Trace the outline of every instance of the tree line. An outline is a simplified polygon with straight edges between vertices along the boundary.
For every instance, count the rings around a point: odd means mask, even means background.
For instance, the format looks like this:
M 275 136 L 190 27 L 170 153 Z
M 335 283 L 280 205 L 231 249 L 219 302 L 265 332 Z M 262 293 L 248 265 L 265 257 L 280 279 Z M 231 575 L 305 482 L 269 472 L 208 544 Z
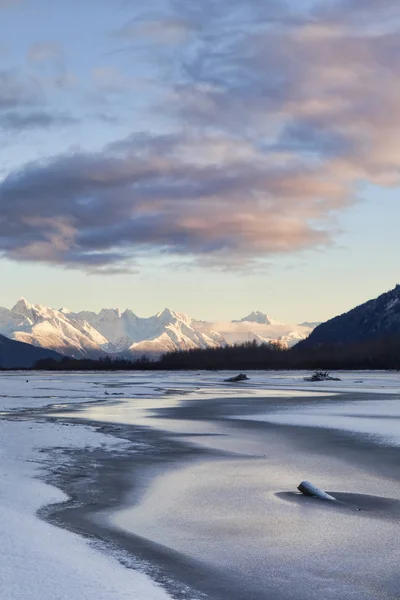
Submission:
M 337 344 L 320 344 L 312 346 L 301 342 L 292 348 L 287 349 L 276 343 L 257 343 L 256 341 L 216 348 L 196 349 L 169 352 L 154 360 L 146 356 L 135 359 L 106 357 L 98 359 L 83 358 L 77 359 L 66 357 L 59 361 L 51 358 L 39 360 L 33 368 L 41 370 L 58 370 L 73 371 L 96 370 L 105 371 L 122 370 L 261 370 L 303 369 L 310 370 L 322 370 L 393 369 L 400 370 L 400 336 L 386 336 L 380 339 L 355 343 Z

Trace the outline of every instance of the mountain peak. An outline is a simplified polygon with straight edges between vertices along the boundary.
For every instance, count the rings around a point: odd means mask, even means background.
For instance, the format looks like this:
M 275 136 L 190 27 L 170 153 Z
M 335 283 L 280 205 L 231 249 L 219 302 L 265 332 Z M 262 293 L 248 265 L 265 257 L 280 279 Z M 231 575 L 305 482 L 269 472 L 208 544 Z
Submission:
M 18 314 L 24 314 L 32 309 L 32 305 L 23 297 L 21 297 L 11 310 L 11 312 Z
M 250 314 L 243 318 L 238 321 L 233 321 L 234 323 L 245 322 L 250 322 L 260 324 L 271 325 L 275 323 L 277 323 L 267 315 L 266 314 L 259 311 L 254 311 L 250 313 Z
M 156 318 L 162 321 L 168 320 L 175 319 L 177 318 L 177 314 L 173 311 L 167 308 L 165 308 L 165 309 L 156 314 Z
M 99 317 L 105 320 L 111 320 L 118 319 L 122 316 L 121 315 L 120 309 L 108 308 L 103 308 L 99 313 Z
M 187 325 L 191 325 L 192 319 L 188 315 L 184 313 L 176 312 L 167 308 L 164 309 L 164 310 L 156 314 L 155 317 L 162 322 L 178 321 L 182 322 Z
M 173 315 L 173 311 L 172 311 L 168 308 L 166 308 L 164 309 L 158 313 L 157 312 L 157 316 L 160 316 L 165 314 L 166 315 Z
M 66 307 L 60 307 L 62 308 L 58 309 L 58 312 L 63 313 L 65 315 L 71 314 L 72 312 L 71 310 Z

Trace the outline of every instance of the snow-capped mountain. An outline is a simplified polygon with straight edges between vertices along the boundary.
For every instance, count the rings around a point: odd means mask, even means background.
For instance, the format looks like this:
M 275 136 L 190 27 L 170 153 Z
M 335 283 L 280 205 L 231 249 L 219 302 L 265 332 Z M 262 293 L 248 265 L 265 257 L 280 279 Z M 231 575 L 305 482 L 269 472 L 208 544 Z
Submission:
M 182 313 L 177 313 L 167 309 L 149 318 L 140 318 L 129 309 L 121 313 L 119 309 L 102 309 L 98 314 L 93 312 L 79 312 L 74 315 L 76 319 L 86 320 L 109 341 L 108 351 L 138 353 L 157 353 L 183 349 L 216 347 L 226 343 L 217 332 L 211 330 L 206 333 L 198 332 L 193 326 L 194 320 Z
M 242 319 L 232 321 L 232 323 L 239 323 L 243 322 L 250 323 L 255 323 L 265 325 L 272 325 L 279 324 L 279 322 L 274 320 L 267 315 L 259 311 L 254 311 Z
M 52 349 L 64 354 L 75 356 L 81 356 L 89 354 L 98 354 L 108 347 L 108 341 L 85 320 L 77 320 L 70 314 L 66 315 L 60 311 L 40 305 L 31 305 L 22 297 L 11 310 L 0 308 L 0 333 L 14 340 L 31 344 L 35 346 Z
M 217 332 L 223 337 L 227 344 L 242 343 L 255 340 L 259 343 L 274 342 L 278 341 L 284 346 L 291 347 L 308 336 L 313 328 L 302 325 L 290 324 L 285 324 L 274 320 L 263 313 L 255 312 L 248 316 L 255 318 L 250 321 L 248 317 L 238 320 L 223 322 L 196 322 L 196 328 L 206 333 L 210 328 Z
M 191 326 L 192 320 L 187 316 L 167 309 L 149 318 L 139 318 L 129 309 L 122 313 L 117 309 L 103 309 L 98 313 L 87 311 L 74 313 L 65 308 L 57 310 L 40 305 L 33 305 L 21 298 L 11 310 L 0 308 L 0 333 L 12 339 L 55 350 L 62 354 L 78 357 L 83 356 L 98 356 L 104 354 L 121 354 L 158 353 L 180 349 L 215 347 L 223 345 L 226 341 L 216 332 L 211 330 L 206 333 L 198 332 Z
M 128 356 L 146 354 L 156 354 L 183 349 L 217 347 L 227 344 L 255 340 L 261 343 L 279 339 L 284 344 L 290 346 L 307 336 L 311 329 L 303 326 L 288 326 L 273 320 L 264 313 L 254 312 L 240 320 L 222 323 L 197 321 L 184 314 L 166 309 L 148 318 L 141 318 L 128 309 L 122 312 L 118 309 L 103 309 L 99 312 L 83 311 L 75 313 L 64 307 L 58 310 L 37 304 L 33 305 L 22 297 L 11 310 L 0 308 L 0 333 L 12 339 L 44 348 L 49 348 L 62 354 L 76 357 L 89 356 L 99 356 L 109 354 Z

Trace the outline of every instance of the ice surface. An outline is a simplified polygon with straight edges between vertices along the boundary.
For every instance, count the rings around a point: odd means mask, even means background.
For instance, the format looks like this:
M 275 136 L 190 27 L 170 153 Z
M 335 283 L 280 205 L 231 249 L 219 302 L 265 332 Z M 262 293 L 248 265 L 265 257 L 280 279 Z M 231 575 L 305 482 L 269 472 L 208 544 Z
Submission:
M 315 405 L 298 406 L 294 407 L 289 404 L 287 409 L 281 412 L 239 416 L 240 418 L 255 421 L 262 421 L 280 424 L 329 428 L 350 431 L 367 435 L 378 442 L 393 445 L 400 445 L 400 399 L 392 397 L 400 395 L 400 373 L 393 371 L 352 371 L 333 373 L 341 379 L 337 381 L 308 382 L 304 381 L 305 372 L 277 372 L 267 375 L 268 380 L 267 387 L 272 386 L 278 390 L 291 390 L 312 391 L 314 396 L 319 392 L 322 395 L 338 395 L 338 401 Z M 368 399 L 357 401 L 351 395 L 351 403 L 343 403 L 338 394 L 365 394 Z M 261 376 L 257 373 L 255 379 L 261 386 Z M 379 400 L 372 397 L 379 395 Z
M 371 494 L 388 498 L 388 504 L 398 504 L 399 486 L 395 478 L 385 478 L 379 468 L 370 470 L 369 463 L 376 447 L 369 443 L 364 463 L 343 460 L 344 452 L 337 456 L 334 444 L 326 444 L 317 433 L 318 445 L 311 445 L 312 452 L 297 443 L 292 432 L 275 427 L 250 427 L 242 422 L 234 427 L 219 418 L 208 432 L 216 435 L 199 436 L 208 449 L 215 448 L 215 439 L 222 441 L 228 453 L 214 460 L 207 455 L 200 460 L 177 463 L 170 469 L 165 469 L 137 501 L 137 494 L 125 499 L 125 507 L 109 515 L 109 522 L 121 529 L 151 540 L 210 566 L 212 570 L 220 568 L 236 581 L 227 588 L 226 598 L 237 597 L 231 592 L 245 582 L 247 594 L 237 595 L 240 599 L 252 597 L 279 600 L 378 600 L 394 600 L 398 595 L 399 584 L 398 573 L 399 550 L 396 514 L 375 515 L 371 504 L 365 512 L 340 507 L 340 503 L 321 503 L 296 493 L 297 484 L 305 477 L 335 495 L 340 491 L 372 498 Z M 307 439 L 311 440 L 314 432 L 307 432 Z M 210 425 L 199 418 L 206 429 Z
M 41 448 L 52 449 L 52 460 L 66 461 L 61 449 L 113 447 L 116 452 L 124 449 L 124 442 L 98 432 L 92 427 L 64 425 L 60 423 L 0 419 L 0 530 L 2 534 L 0 549 L 0 582 L 1 598 L 8 600 L 120 600 L 136 598 L 140 600 L 164 600 L 168 594 L 143 574 L 124 568 L 115 557 L 107 556 L 78 536 L 43 522 L 35 515 L 38 508 L 67 499 L 59 490 L 38 480 L 48 456 Z M 343 381 L 311 384 L 304 381 L 305 372 L 250 372 L 250 381 L 235 385 L 222 383 L 228 372 L 153 373 L 72 373 L 0 373 L 0 412 L 5 416 L 23 408 L 37 409 L 51 405 L 73 408 L 82 403 L 89 407 L 86 416 L 90 416 L 90 406 L 102 407 L 111 420 L 111 405 L 100 402 L 106 399 L 119 403 L 120 408 L 135 405 L 138 412 L 191 399 L 265 397 L 279 397 L 284 404 L 286 398 L 297 398 L 299 403 L 311 395 L 329 396 L 328 403 L 312 408 L 308 406 L 268 415 L 268 419 L 288 418 L 293 422 L 305 418 L 308 425 L 350 427 L 354 431 L 368 429 L 372 423 L 376 434 L 395 437 L 395 432 L 387 430 L 391 423 L 399 423 L 400 410 L 397 398 L 377 400 L 370 394 L 400 394 L 400 374 L 365 372 L 339 374 Z M 334 394 L 347 391 L 369 393 L 372 401 L 345 403 L 339 399 L 337 405 Z M 112 397 L 111 393 L 124 393 L 124 397 Z M 378 432 L 376 423 L 386 429 Z M 135 398 L 135 403 L 125 402 L 129 398 Z M 129 422 L 132 414 L 122 417 Z M 168 389 L 171 394 L 163 396 Z M 283 470 L 279 467 L 280 478 Z
M 256 415 L 249 415 L 240 418 L 256 421 L 262 421 L 279 424 L 326 428 L 350 431 L 366 435 L 381 443 L 400 446 L 400 399 L 386 399 L 377 401 L 372 400 L 355 402 L 324 405 L 316 406 L 300 407 L 277 413 Z

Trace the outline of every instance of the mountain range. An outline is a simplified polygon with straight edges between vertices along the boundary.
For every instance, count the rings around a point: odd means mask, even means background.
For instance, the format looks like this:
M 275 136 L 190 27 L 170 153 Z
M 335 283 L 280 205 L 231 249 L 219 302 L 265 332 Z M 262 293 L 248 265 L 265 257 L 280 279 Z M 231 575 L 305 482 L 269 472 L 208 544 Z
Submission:
M 268 342 L 279 340 L 282 346 L 290 347 L 296 345 L 298 349 L 341 344 L 348 345 L 379 340 L 394 336 L 400 338 L 400 284 L 393 289 L 324 323 L 304 322 L 299 325 L 289 325 L 276 321 L 264 313 L 255 311 L 239 320 L 219 322 L 198 321 L 185 314 L 166 309 L 148 318 L 137 317 L 131 310 L 103 309 L 98 313 L 91 311 L 73 312 L 65 308 L 55 309 L 36 304 L 32 305 L 22 297 L 12 309 L 0 308 L 0 367 L 29 367 L 42 357 L 59 359 L 63 356 L 98 358 L 108 356 L 135 358 L 144 354 L 156 357 L 168 351 L 201 348 L 211 348 L 249 341 Z
M 118 309 L 103 309 L 99 312 L 83 311 L 75 313 L 65 308 L 55 309 L 38 304 L 32 305 L 22 297 L 12 309 L 0 308 L 0 334 L 13 340 L 56 351 L 61 354 L 76 357 L 99 357 L 107 355 L 134 357 L 144 354 L 157 356 L 168 351 L 184 349 L 217 347 L 229 344 L 255 340 L 259 342 L 280 340 L 283 345 L 291 346 L 308 336 L 312 330 L 314 324 L 287 325 L 274 320 L 264 313 L 254 312 L 239 320 L 223 322 L 209 322 L 195 320 L 185 314 L 166 309 L 148 318 L 141 318 L 128 309 L 122 312 Z

